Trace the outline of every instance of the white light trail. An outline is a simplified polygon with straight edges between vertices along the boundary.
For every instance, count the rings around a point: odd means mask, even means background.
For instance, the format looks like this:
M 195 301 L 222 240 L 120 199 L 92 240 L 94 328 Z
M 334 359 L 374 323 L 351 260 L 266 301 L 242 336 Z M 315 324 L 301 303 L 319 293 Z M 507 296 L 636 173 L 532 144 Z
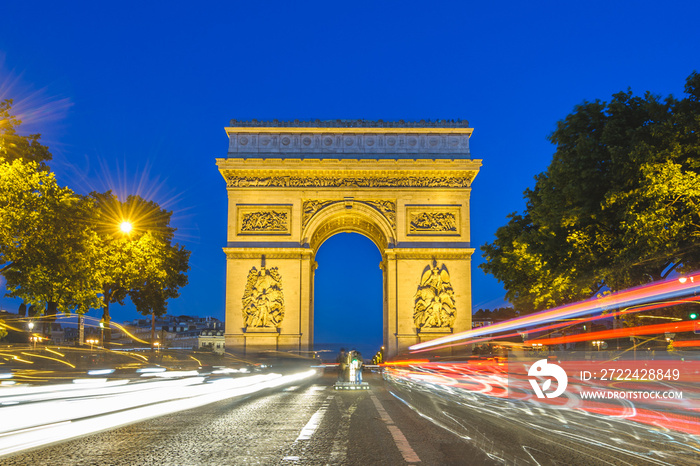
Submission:
M 14 387 L 0 390 L 0 457 L 26 449 L 57 442 L 80 436 L 107 430 L 159 416 L 199 407 L 207 404 L 296 382 L 314 376 L 317 371 L 309 370 L 292 375 L 270 374 L 216 380 L 206 384 L 204 377 L 191 377 L 180 379 L 159 379 L 129 383 L 125 381 L 99 382 L 92 385 L 71 385 L 36 387 Z

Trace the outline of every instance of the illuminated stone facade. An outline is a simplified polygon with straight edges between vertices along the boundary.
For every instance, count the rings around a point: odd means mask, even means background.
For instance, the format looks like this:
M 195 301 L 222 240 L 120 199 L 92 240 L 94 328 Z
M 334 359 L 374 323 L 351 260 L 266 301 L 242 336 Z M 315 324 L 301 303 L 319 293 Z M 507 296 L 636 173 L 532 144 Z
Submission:
M 315 254 L 324 241 L 339 232 L 357 232 L 371 239 L 381 251 L 384 288 L 384 341 L 388 356 L 396 355 L 412 344 L 456 332 L 471 329 L 471 259 L 469 198 L 471 185 L 482 163 L 469 157 L 469 138 L 472 131 L 465 122 L 392 122 L 349 120 L 301 122 L 233 122 L 226 130 L 230 140 L 228 158 L 217 159 L 217 165 L 227 184 L 228 202 L 226 318 L 226 347 L 235 350 L 289 349 L 308 350 L 313 344 Z

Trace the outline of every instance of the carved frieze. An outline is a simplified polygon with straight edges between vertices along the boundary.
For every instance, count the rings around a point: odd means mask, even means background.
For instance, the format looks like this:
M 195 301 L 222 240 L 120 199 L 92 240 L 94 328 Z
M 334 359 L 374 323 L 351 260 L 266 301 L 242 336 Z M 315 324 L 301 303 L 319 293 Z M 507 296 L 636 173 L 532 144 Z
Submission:
M 262 265 L 259 271 L 255 266 L 249 272 L 242 301 L 243 307 L 243 320 L 245 328 L 279 328 L 284 317 L 284 300 L 280 275 L 276 267 L 268 268 Z
M 414 236 L 453 235 L 460 235 L 460 206 L 407 206 L 406 218 L 407 220 L 407 235 Z
M 426 329 L 452 329 L 454 325 L 456 312 L 454 294 L 447 268 L 444 264 L 440 268 L 434 260 L 433 265 L 425 268 L 414 299 L 415 304 L 413 317 L 415 325 L 419 332 Z
M 399 176 L 365 177 L 321 176 L 254 176 L 245 176 L 227 175 L 227 188 L 271 188 L 318 187 L 365 188 L 393 187 L 402 188 L 406 187 L 415 188 L 441 187 L 446 188 L 464 188 L 470 186 L 470 178 L 466 176 Z
M 390 224 L 392 229 L 396 229 L 396 205 L 395 201 L 387 200 L 363 200 L 353 199 L 353 202 L 367 205 L 378 211 L 387 219 Z M 302 204 L 303 215 L 302 218 L 302 227 L 304 229 L 314 215 L 323 208 L 334 204 L 346 202 L 344 199 L 342 200 L 304 200 Z
M 238 223 L 237 234 L 242 235 L 283 235 L 290 234 L 291 230 L 291 205 L 273 206 L 264 206 L 238 205 Z

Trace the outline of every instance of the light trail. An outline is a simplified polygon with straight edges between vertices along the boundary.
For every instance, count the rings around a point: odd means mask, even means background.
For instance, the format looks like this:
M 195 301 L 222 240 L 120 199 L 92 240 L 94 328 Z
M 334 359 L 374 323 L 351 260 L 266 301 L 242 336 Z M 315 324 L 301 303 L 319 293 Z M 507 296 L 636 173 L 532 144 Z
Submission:
M 0 457 L 26 449 L 115 428 L 155 417 L 195 408 L 234 397 L 246 395 L 307 379 L 316 375 L 316 371 L 309 370 L 289 375 L 284 375 L 273 373 L 208 381 L 203 377 L 188 377 L 177 379 L 157 379 L 132 383 L 126 380 L 99 381 L 88 384 L 75 384 L 32 387 L 12 387 L 0 389 Z
M 614 293 L 601 298 L 592 298 L 588 300 L 563 306 L 484 327 L 463 332 L 410 346 L 409 351 L 415 351 L 430 348 L 486 335 L 539 325 L 559 320 L 574 318 L 601 310 L 632 306 L 649 302 L 674 299 L 700 292 L 700 273 L 694 272 L 693 274 L 677 279 L 662 281 Z
M 652 310 L 669 306 L 693 303 L 700 301 L 700 296 L 681 300 L 663 301 L 645 305 L 640 305 L 604 315 L 592 316 L 585 318 L 572 319 L 566 322 L 561 322 L 533 329 L 528 333 L 539 333 L 543 332 L 604 319 L 617 317 L 629 314 Z M 510 333 L 502 334 L 495 336 L 490 335 L 486 337 L 471 339 L 467 342 L 461 341 L 457 343 L 453 343 L 414 351 L 411 353 L 419 353 L 432 351 L 462 345 L 488 342 L 512 344 L 509 342 L 502 342 L 503 339 L 520 335 L 520 331 Z M 683 319 L 664 317 L 668 320 L 680 321 Z M 658 316 L 641 316 L 639 317 L 661 318 L 665 318 Z
M 542 344 L 547 346 L 568 343 L 595 340 L 601 340 L 644 335 L 667 333 L 676 333 L 692 331 L 696 328 L 696 321 L 683 321 L 678 322 L 614 329 L 552 338 L 534 339 L 527 342 L 526 345 Z

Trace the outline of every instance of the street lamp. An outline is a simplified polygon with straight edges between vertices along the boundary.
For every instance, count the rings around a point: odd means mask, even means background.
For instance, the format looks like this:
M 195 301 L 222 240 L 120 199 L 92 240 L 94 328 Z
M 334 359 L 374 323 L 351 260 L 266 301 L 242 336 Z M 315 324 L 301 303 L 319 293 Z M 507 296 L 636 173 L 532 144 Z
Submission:
M 30 335 L 30 340 L 33 344 L 33 349 L 36 350 L 36 343 L 42 341 L 42 337 L 41 337 L 37 335 L 32 335 L 31 337 Z
M 128 235 L 132 230 L 133 226 L 131 222 L 125 220 L 120 223 L 119 227 L 121 232 Z
M 91 349 L 92 352 L 93 348 L 93 345 L 95 345 L 99 343 L 99 340 L 90 338 L 91 339 L 87 339 L 86 342 L 87 343 L 90 345 Z

